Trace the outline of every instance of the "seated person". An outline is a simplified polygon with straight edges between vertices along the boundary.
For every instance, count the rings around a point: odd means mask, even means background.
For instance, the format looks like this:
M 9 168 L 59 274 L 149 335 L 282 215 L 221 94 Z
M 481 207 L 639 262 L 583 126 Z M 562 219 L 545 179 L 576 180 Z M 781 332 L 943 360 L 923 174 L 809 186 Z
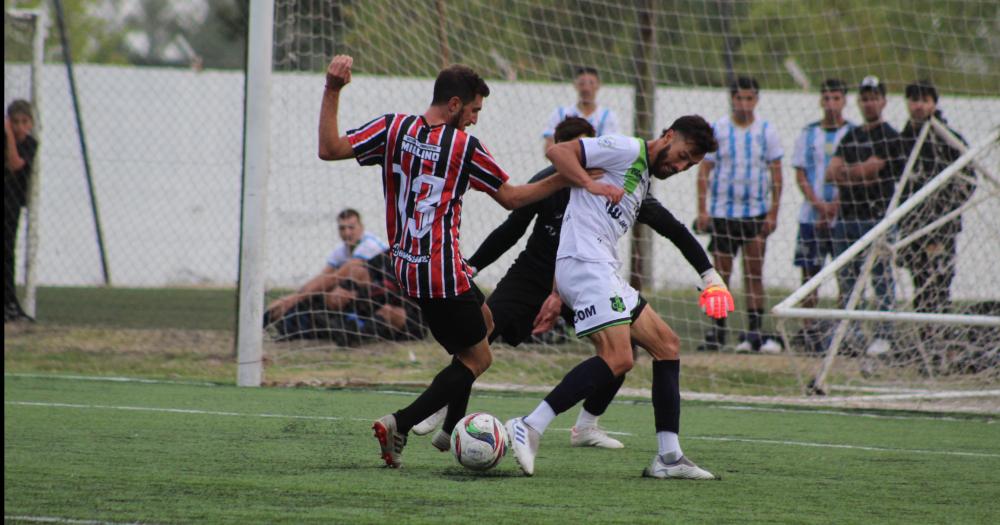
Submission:
M 264 316 L 265 327 L 274 326 L 278 334 L 276 339 L 318 338 L 329 339 L 343 346 L 351 346 L 372 338 L 399 340 L 423 338 L 424 330 L 418 308 L 400 294 L 391 267 L 391 258 L 384 243 L 375 236 L 365 233 L 357 212 L 347 208 L 338 215 L 339 232 L 344 243 L 331 252 L 321 273 L 315 276 L 295 293 L 281 297 L 270 304 Z

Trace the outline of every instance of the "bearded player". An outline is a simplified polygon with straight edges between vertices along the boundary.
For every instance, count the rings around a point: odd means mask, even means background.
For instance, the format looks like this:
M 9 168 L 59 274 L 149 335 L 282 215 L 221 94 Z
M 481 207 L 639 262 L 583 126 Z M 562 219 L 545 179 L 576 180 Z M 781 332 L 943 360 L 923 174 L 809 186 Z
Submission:
M 586 169 L 602 169 L 607 173 L 602 180 L 623 189 L 625 196 L 618 204 L 573 190 L 564 217 L 555 270 L 555 290 L 539 312 L 538 330 L 551 325 L 564 301 L 573 309 L 576 335 L 590 337 L 598 354 L 574 367 L 529 415 L 512 419 L 506 423 L 516 460 L 526 475 L 534 475 L 534 462 L 543 433 L 554 418 L 632 369 L 631 340 L 646 350 L 653 358 L 652 396 L 659 451 L 643 474 L 653 478 L 714 479 L 713 475 L 684 456 L 679 443 L 680 390 L 679 385 L 679 337 L 628 283 L 618 275 L 617 241 L 633 226 L 650 185 L 650 175 L 662 180 L 687 169 L 718 148 L 710 125 L 700 116 L 687 116 L 677 119 L 658 139 L 650 141 L 615 134 L 560 144 L 548 150 L 547 156 L 559 173 L 574 182 L 588 178 Z M 723 318 L 734 309 L 733 299 L 718 273 L 712 270 L 703 277 L 704 288 L 699 303 L 712 318 Z

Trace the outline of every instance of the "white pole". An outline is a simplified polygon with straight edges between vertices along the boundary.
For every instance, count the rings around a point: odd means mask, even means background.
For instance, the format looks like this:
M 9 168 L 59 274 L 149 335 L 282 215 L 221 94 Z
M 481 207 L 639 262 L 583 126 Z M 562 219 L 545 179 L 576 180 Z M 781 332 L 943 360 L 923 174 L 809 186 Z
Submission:
M 864 235 L 803 285 L 772 309 L 773 314 L 780 317 L 788 309 L 802 301 L 803 298 L 817 288 L 831 275 L 849 262 L 877 238 L 884 233 L 921 202 L 959 172 L 986 148 L 1000 138 L 1000 130 L 996 130 L 988 137 L 973 147 L 969 149 L 951 165 L 937 175 Z
M 903 312 L 805 308 L 796 307 L 783 310 L 783 317 L 839 320 L 912 322 L 926 324 L 935 324 L 992 327 L 1000 327 L 1000 316 L 933 313 Z
M 273 0 L 254 0 L 250 3 L 247 66 L 245 86 L 243 180 L 238 308 L 239 316 L 237 334 L 238 386 L 260 386 L 263 374 L 262 355 L 262 319 L 264 295 L 265 225 L 268 175 L 270 168 L 270 98 L 273 32 Z
M 48 20 L 43 10 L 28 12 L 35 20 L 31 75 L 31 101 L 34 111 L 34 132 L 39 141 L 39 150 L 35 153 L 30 182 L 30 196 L 28 202 L 26 228 L 27 237 L 25 259 L 25 293 L 23 307 L 26 314 L 33 318 L 37 318 L 37 275 L 40 234 L 40 195 L 42 168 L 42 159 L 41 150 L 44 146 L 43 122 L 41 113 L 42 73 L 44 50 Z

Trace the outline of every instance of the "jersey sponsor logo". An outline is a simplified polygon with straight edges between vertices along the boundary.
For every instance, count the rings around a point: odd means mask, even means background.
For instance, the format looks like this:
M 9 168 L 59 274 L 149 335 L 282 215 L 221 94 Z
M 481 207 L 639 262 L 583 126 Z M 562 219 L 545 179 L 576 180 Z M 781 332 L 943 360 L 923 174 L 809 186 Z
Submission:
M 596 314 L 596 305 L 591 305 L 584 309 L 580 310 L 576 310 L 574 314 L 574 321 L 579 322 L 584 320 Z
M 613 311 L 618 312 L 625 312 L 626 308 L 624 301 L 621 297 L 616 295 L 616 296 L 610 298 L 611 307 Z
M 609 136 L 598 137 L 597 144 L 602 147 L 611 148 L 614 144 L 614 139 Z
M 440 146 L 422 143 L 412 136 L 404 135 L 401 147 L 402 151 L 413 155 L 424 160 L 437 161 L 439 158 L 441 149 Z
M 619 205 L 613 203 L 609 201 L 605 201 L 606 211 L 613 219 L 620 219 L 622 214 L 622 210 Z
M 414 264 L 426 263 L 430 262 L 430 255 L 415 255 L 405 251 L 396 246 L 392 249 L 393 256 L 400 258 Z

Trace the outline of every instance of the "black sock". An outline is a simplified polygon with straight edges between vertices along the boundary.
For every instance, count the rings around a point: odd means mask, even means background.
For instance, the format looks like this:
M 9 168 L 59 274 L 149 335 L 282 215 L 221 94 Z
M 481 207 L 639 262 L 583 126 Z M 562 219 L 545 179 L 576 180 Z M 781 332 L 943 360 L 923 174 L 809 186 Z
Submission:
M 456 359 L 448 366 L 443 369 L 437 374 L 429 387 L 412 403 L 394 414 L 398 432 L 405 434 L 416 424 L 422 421 L 449 403 L 457 391 L 461 390 L 471 372 L 461 362 Z
M 611 369 L 602 358 L 595 356 L 584 361 L 571 370 L 555 388 L 544 399 L 557 415 L 564 412 L 593 393 L 598 388 L 602 387 L 615 379 Z
M 611 382 L 599 387 L 584 401 L 583 408 L 589 413 L 596 416 L 602 415 L 606 410 L 616 395 L 625 380 L 626 374 L 620 376 L 615 378 Z
M 748 330 L 751 332 L 760 333 L 762 324 L 763 309 L 754 309 L 752 310 L 748 310 Z
M 657 432 L 664 431 L 679 433 L 680 405 L 679 380 L 679 360 L 661 360 L 653 362 L 652 400 L 654 409 L 655 427 Z
M 450 434 L 456 425 L 465 415 L 471 393 L 471 388 L 476 378 L 474 374 L 455 358 L 452 363 L 460 365 L 466 373 L 462 378 L 462 383 L 455 388 L 454 393 L 449 401 L 446 417 L 443 422 L 442 429 L 445 433 Z

